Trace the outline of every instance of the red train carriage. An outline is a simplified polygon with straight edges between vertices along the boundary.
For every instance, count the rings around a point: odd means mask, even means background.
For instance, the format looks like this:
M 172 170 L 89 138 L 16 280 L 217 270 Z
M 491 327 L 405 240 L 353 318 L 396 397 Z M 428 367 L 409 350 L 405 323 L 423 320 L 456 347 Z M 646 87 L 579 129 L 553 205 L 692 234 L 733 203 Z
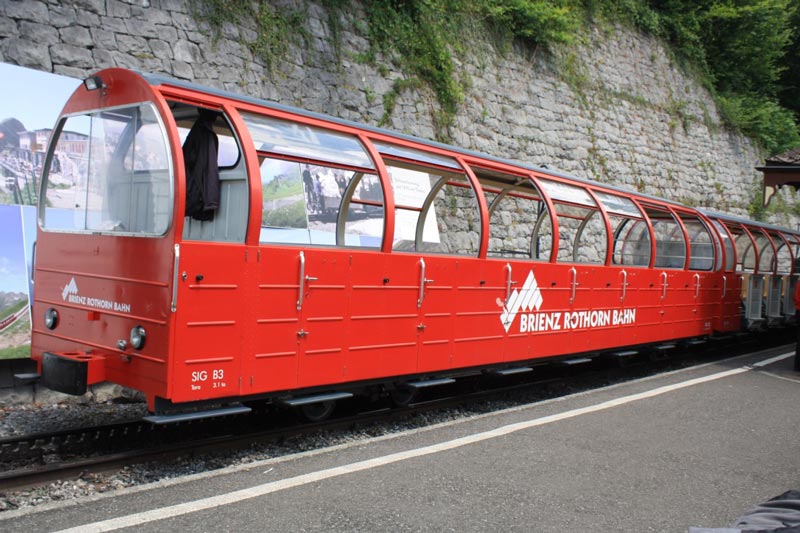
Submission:
M 691 209 L 671 202 L 472 152 L 155 76 L 142 76 L 120 69 L 107 69 L 88 79 L 68 101 L 50 144 L 40 197 L 32 352 L 46 387 L 78 395 L 90 384 L 108 380 L 144 392 L 155 422 L 177 420 L 185 410 L 201 416 L 241 410 L 240 400 L 273 397 L 294 405 L 319 403 L 348 396 L 366 387 L 418 387 L 443 382 L 456 375 L 489 369 L 503 373 L 522 371 L 542 360 L 697 337 L 740 328 L 741 278 L 760 307 L 764 273 L 779 299 L 788 294 L 798 237 L 792 232 Z M 778 318 L 792 315 L 794 307 L 779 307 Z

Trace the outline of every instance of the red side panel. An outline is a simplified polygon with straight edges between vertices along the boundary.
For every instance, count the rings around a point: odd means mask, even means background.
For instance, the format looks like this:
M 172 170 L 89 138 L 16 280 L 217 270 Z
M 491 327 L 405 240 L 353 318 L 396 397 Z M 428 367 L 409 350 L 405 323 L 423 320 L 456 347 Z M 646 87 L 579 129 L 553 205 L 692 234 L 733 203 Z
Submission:
M 165 396 L 167 390 L 171 291 L 170 284 L 172 267 L 171 248 L 164 239 L 83 235 L 43 232 L 38 233 L 33 315 L 32 357 L 39 361 L 44 351 L 90 353 L 105 357 L 105 378 L 120 385 Z M 119 340 L 128 343 L 131 329 L 136 326 L 144 326 L 147 336 L 144 348 L 136 351 L 129 346 L 122 350 L 118 347 Z M 49 308 L 55 309 L 59 315 L 58 325 L 53 331 L 44 326 L 44 313 Z

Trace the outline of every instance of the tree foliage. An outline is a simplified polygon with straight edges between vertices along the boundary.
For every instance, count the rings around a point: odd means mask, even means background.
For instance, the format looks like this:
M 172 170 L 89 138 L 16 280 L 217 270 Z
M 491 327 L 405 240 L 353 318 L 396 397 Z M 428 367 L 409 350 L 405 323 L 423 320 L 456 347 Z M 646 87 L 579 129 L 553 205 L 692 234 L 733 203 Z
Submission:
M 618 3 L 611 0 L 586 0 L 586 6 L 605 13 L 612 11 L 625 17 L 643 30 L 664 38 L 672 44 L 676 56 L 706 79 L 710 88 L 716 93 L 724 116 L 732 125 L 756 139 L 771 153 L 778 153 L 799 145 L 798 120 L 800 113 L 800 11 L 797 0 L 624 0 Z
M 547 47 L 553 44 L 564 44 L 572 42 L 578 27 L 578 21 L 569 5 L 562 5 L 558 2 L 543 0 L 486 0 L 483 4 L 476 2 L 479 7 L 476 11 L 481 11 L 489 22 L 497 29 L 502 29 L 517 38 L 530 44 Z

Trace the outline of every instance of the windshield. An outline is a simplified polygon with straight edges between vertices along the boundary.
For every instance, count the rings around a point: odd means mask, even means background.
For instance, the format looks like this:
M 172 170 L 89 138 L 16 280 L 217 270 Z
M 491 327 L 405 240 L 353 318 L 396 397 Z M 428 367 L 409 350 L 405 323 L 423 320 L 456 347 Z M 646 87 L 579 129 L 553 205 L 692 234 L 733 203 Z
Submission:
M 149 103 L 133 106 L 99 111 L 88 114 L 72 116 L 63 119 L 55 140 L 51 145 L 47 168 L 44 173 L 44 197 L 40 209 L 41 224 L 46 230 L 106 232 L 142 235 L 163 235 L 169 226 L 172 213 L 172 166 L 164 127 L 154 107 Z

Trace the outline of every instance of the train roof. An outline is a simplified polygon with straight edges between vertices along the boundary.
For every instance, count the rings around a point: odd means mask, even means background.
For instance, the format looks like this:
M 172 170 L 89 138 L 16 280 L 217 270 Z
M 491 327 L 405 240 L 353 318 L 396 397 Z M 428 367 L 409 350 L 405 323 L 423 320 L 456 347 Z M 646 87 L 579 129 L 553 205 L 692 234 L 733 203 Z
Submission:
M 725 221 L 739 223 L 757 227 L 769 230 L 781 232 L 800 236 L 800 231 L 795 230 L 775 225 L 757 221 L 733 215 L 715 212 L 714 211 L 702 208 L 698 208 L 697 211 L 708 217 L 718 219 Z
M 511 159 L 498 157 L 488 154 L 414 136 L 383 128 L 368 125 L 328 115 L 224 90 L 209 87 L 159 74 L 137 73 L 152 85 L 168 85 L 226 98 L 298 115 L 321 120 L 370 132 L 389 136 L 413 142 L 422 145 L 495 162 L 570 180 L 583 184 L 607 190 L 682 207 L 689 207 L 678 202 L 663 198 L 573 175 L 546 167 L 528 164 Z
M 659 197 L 577 176 L 543 166 L 539 166 L 442 143 L 387 129 L 360 123 L 271 101 L 220 89 L 213 88 L 159 74 L 138 73 L 151 85 L 169 85 L 252 104 L 284 112 L 321 120 L 370 132 L 394 137 L 422 145 L 495 162 L 566 179 L 587 185 L 627 195 L 633 195 L 638 198 L 654 200 L 676 206 L 689 207 L 679 202 Z M 746 224 L 776 231 L 780 231 L 800 236 L 800 231 L 793 230 L 728 214 L 720 213 L 704 208 L 693 208 L 698 212 L 708 217 Z

